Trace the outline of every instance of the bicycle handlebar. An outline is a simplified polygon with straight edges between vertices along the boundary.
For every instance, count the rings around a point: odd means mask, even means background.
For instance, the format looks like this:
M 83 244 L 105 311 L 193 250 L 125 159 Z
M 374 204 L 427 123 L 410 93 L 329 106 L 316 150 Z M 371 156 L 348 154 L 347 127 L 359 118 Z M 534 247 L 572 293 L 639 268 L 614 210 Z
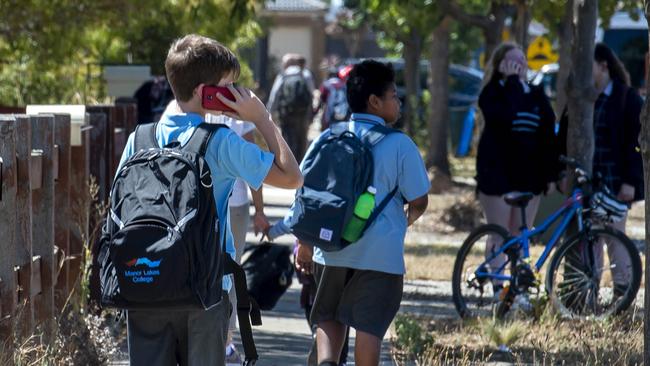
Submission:
M 587 172 L 582 168 L 580 164 L 576 159 L 562 155 L 559 157 L 559 161 L 564 164 L 573 169 L 576 175 L 576 179 L 579 184 L 587 183 L 591 181 L 591 178 Z

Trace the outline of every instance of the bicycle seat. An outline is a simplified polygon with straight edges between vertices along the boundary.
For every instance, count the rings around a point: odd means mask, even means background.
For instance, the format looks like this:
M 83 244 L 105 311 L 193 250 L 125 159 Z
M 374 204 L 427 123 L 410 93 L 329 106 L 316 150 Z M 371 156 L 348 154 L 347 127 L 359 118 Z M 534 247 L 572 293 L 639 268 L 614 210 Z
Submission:
M 526 207 L 530 200 L 534 198 L 534 194 L 530 192 L 514 192 L 505 194 L 504 199 L 506 203 L 512 206 L 519 207 Z

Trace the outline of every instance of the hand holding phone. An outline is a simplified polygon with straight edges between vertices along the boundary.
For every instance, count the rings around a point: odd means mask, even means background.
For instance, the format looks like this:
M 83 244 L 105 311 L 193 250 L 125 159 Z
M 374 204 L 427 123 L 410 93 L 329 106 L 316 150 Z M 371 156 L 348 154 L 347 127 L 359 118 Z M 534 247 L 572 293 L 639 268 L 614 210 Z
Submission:
M 204 109 L 225 112 L 236 112 L 235 110 L 228 106 L 220 100 L 217 96 L 219 93 L 229 100 L 235 102 L 236 99 L 228 87 L 224 86 L 207 85 L 203 87 L 202 98 L 202 105 Z
M 270 114 L 264 105 L 254 93 L 246 88 L 230 85 L 224 88 L 229 92 L 222 92 L 221 89 L 213 94 L 213 101 L 208 100 L 211 106 L 217 110 L 228 116 L 239 120 L 252 122 L 259 128 L 258 124 L 270 123 L 273 124 Z M 214 101 L 215 97 L 219 101 L 222 106 L 218 106 Z M 205 99 L 209 98 L 206 95 Z

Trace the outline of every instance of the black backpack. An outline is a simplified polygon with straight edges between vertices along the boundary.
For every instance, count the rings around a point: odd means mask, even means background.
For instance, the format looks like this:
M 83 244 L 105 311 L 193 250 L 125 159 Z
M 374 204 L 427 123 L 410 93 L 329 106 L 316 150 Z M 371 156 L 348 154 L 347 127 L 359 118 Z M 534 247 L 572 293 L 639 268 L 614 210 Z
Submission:
M 306 116 L 312 105 L 312 95 L 307 84 L 307 82 L 301 72 L 299 73 L 284 75 L 276 98 L 278 108 L 277 108 L 280 118 L 286 118 L 296 116 Z
M 295 213 L 290 224 L 292 233 L 301 241 L 327 251 L 338 251 L 351 244 L 341 237 L 345 226 L 352 216 L 357 199 L 372 183 L 374 167 L 372 149 L 378 143 L 387 135 L 400 131 L 380 125 L 375 125 L 360 138 L 348 130 L 349 122 L 332 124 L 328 136 L 321 139 L 302 162 L 304 185 L 296 193 L 293 212 Z M 375 208 L 366 223 L 365 229 L 369 227 L 397 191 L 397 186 Z
M 272 310 L 280 298 L 291 285 L 294 271 L 293 265 L 291 259 L 292 252 L 289 246 L 265 242 L 258 245 L 250 246 L 245 249 L 242 258 L 242 267 L 246 273 L 247 286 L 249 294 L 254 298 L 259 306 L 261 310 Z
M 255 324 L 261 323 L 258 309 L 248 301 L 242 270 L 224 250 L 224 233 L 220 233 L 216 204 L 213 194 L 211 173 L 204 156 L 211 136 L 224 125 L 201 124 L 184 147 L 176 141 L 160 149 L 155 137 L 156 123 L 138 125 L 135 133 L 134 146 L 135 153 L 122 165 L 113 182 L 108 217 L 99 246 L 101 305 L 126 309 L 168 310 L 173 309 L 210 309 L 222 300 L 222 280 L 224 273 L 234 273 L 240 313 L 240 326 L 242 333 L 251 329 L 241 326 L 242 321 L 248 322 L 250 316 Z

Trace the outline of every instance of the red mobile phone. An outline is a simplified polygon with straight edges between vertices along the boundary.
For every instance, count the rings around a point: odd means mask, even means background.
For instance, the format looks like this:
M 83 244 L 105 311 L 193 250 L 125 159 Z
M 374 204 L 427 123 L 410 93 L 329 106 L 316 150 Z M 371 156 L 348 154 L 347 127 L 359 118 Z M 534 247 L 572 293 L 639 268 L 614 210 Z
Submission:
M 231 92 L 228 88 L 224 86 L 207 85 L 203 87 L 202 98 L 202 104 L 203 108 L 211 110 L 227 112 L 235 112 L 233 109 L 225 105 L 217 96 L 217 94 L 221 94 L 226 98 L 232 101 L 235 101 L 235 98 Z

